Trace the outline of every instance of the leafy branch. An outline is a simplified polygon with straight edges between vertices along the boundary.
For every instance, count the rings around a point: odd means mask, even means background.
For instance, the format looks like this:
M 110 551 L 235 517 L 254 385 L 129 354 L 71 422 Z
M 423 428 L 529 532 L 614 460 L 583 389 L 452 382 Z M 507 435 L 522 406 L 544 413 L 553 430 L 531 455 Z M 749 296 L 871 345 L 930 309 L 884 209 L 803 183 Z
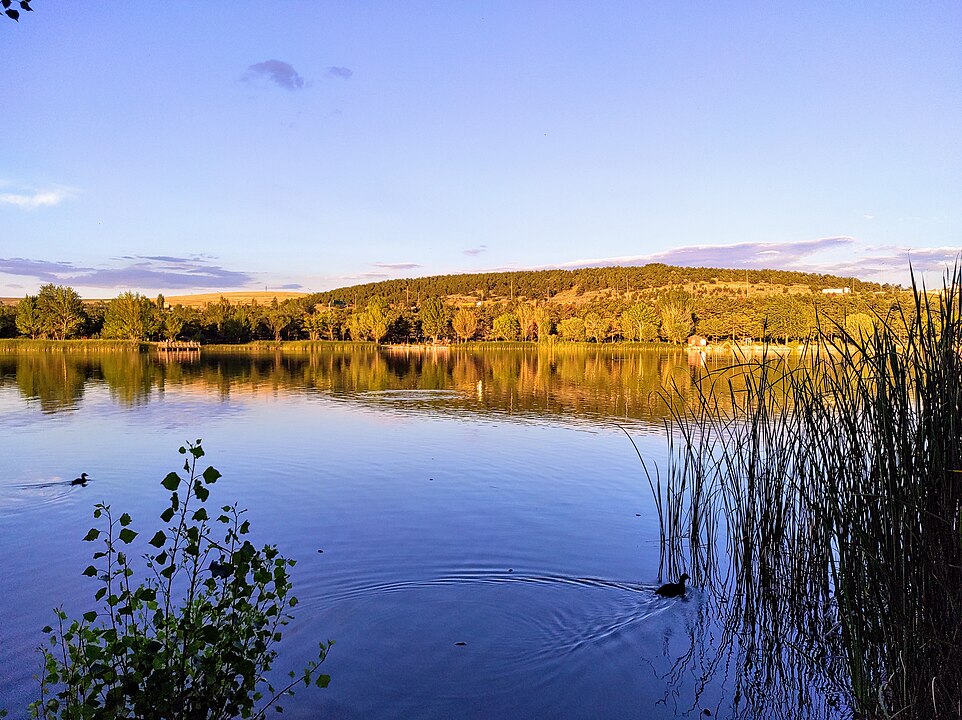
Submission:
M 20 0 L 15 4 L 19 5 L 19 10 L 13 7 L 14 3 L 12 0 L 0 0 L 0 5 L 3 9 L 6 16 L 11 19 L 18 22 L 20 15 L 20 10 L 24 11 L 29 12 L 33 11 L 29 4 L 30 0 Z
M 205 454 L 200 440 L 180 448 L 185 476 L 172 472 L 160 483 L 170 493 L 168 506 L 160 516 L 165 525 L 146 542 L 151 549 L 143 555 L 147 574 L 138 585 L 128 549 L 138 537 L 129 514 L 115 515 L 108 504 L 96 504 L 93 514 L 101 526 L 90 528 L 83 541 L 104 543 L 82 574 L 100 581 L 93 598 L 101 605 L 72 621 L 62 609 L 57 609 L 55 627 L 47 626 L 48 645 L 41 648 L 43 663 L 39 699 L 30 706 L 34 718 L 203 718 L 207 720 L 234 718 L 263 718 L 267 709 L 283 710 L 279 699 L 291 695 L 297 683 L 327 687 L 330 677 L 317 672 L 332 644 L 320 642 L 318 656 L 299 673 L 289 672 L 290 683 L 276 689 L 267 679 L 292 608 L 296 607 L 289 571 L 296 561 L 284 558 L 272 544 L 258 549 L 246 538 L 251 526 L 236 505 L 224 505 L 215 519 L 210 517 L 205 504 L 220 473 L 211 466 L 199 473 L 197 463 Z

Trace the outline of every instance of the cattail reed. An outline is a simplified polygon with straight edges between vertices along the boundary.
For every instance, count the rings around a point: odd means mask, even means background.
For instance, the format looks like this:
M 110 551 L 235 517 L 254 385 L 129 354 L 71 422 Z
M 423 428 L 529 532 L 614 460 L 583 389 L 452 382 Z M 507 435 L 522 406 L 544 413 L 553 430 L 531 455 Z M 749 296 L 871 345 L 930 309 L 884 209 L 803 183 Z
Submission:
M 669 421 L 669 460 L 664 484 L 645 470 L 658 504 L 664 554 L 670 575 L 684 568 L 724 605 L 730 637 L 738 637 L 737 695 L 744 706 L 780 697 L 771 690 L 790 688 L 811 715 L 916 718 L 962 717 L 962 269 L 955 267 L 937 294 L 913 285 L 914 303 L 875 318 L 875 329 L 854 335 L 841 326 L 823 327 L 800 359 L 763 355 L 705 375 L 686 411 L 676 410 Z

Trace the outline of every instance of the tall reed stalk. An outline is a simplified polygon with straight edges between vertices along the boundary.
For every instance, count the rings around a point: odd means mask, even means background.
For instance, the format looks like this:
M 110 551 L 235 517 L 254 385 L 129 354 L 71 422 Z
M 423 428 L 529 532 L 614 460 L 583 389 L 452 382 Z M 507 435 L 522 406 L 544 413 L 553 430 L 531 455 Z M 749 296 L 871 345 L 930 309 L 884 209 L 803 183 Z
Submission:
M 770 661 L 764 676 L 770 685 L 789 682 L 804 696 L 816 685 L 831 702 L 811 705 L 866 718 L 962 718 L 962 268 L 948 274 L 941 293 L 931 294 L 913 285 L 915 304 L 878 318 L 874 332 L 852 336 L 839 327 L 826 328 L 800 361 L 766 355 L 705 376 L 692 406 L 671 416 L 668 479 L 656 491 L 669 572 L 686 571 L 725 602 L 743 653 L 754 669 L 751 686 L 759 686 L 758 665 Z

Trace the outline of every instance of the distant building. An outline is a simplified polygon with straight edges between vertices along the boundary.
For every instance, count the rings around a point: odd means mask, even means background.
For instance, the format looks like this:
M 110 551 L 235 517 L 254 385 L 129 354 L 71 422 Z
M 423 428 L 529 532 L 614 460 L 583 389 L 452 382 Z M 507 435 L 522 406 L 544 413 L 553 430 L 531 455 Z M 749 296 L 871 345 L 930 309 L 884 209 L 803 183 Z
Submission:
M 841 288 L 827 288 L 820 291 L 824 294 L 847 294 L 851 293 L 851 287 L 843 287 Z
M 688 338 L 688 346 L 696 348 L 706 347 L 708 343 L 707 338 L 699 335 L 693 335 Z

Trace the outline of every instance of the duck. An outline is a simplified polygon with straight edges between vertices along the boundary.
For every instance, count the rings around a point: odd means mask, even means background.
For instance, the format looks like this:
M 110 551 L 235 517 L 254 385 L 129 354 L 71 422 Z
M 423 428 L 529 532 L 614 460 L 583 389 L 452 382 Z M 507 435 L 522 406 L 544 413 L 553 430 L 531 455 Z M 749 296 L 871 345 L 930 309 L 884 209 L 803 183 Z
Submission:
M 70 482 L 70 485 L 75 486 L 79 485 L 84 486 L 86 485 L 89 478 L 87 473 L 83 472 L 80 477 L 76 478 Z
M 667 598 L 682 596 L 685 594 L 686 590 L 685 582 L 690 576 L 686 573 L 681 575 L 677 583 L 667 583 L 658 588 L 655 592 L 659 595 Z

